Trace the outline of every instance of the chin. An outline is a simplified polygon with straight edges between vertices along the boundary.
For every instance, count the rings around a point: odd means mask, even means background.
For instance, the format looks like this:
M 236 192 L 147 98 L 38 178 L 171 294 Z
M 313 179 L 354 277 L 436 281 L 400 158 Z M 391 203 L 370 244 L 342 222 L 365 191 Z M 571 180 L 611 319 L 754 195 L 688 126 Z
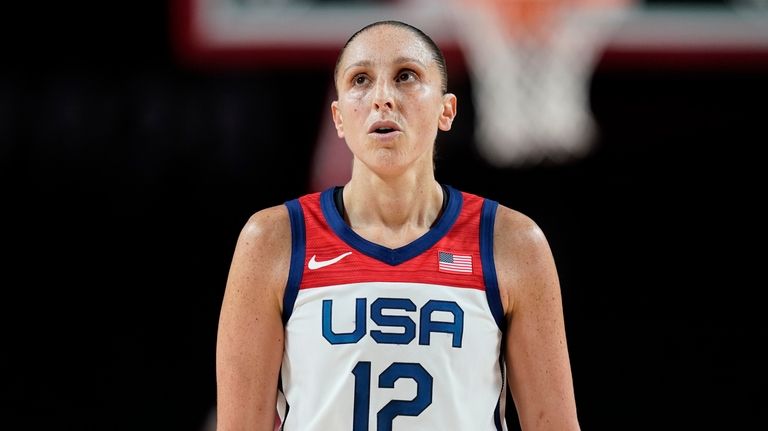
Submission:
M 402 152 L 387 148 L 379 148 L 365 161 L 367 167 L 378 175 L 384 177 L 388 177 L 400 175 L 407 171 L 410 166 L 412 161 L 407 159 Z

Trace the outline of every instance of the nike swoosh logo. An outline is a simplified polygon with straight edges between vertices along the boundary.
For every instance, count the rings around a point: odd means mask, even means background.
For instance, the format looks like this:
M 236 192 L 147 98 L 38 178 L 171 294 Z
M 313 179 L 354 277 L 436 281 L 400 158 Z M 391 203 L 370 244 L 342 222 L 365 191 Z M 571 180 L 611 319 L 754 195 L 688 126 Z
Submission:
M 348 256 L 352 254 L 352 252 L 346 252 L 332 259 L 323 261 L 316 261 L 316 255 L 312 256 L 308 263 L 308 269 L 313 270 L 319 269 L 336 263 Z

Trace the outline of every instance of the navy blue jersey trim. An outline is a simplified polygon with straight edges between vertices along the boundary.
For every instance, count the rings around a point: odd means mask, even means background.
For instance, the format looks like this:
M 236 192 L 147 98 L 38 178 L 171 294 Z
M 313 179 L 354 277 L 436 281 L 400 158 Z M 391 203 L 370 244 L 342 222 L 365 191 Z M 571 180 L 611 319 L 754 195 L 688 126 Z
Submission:
M 322 192 L 320 199 L 321 209 L 328 224 L 338 237 L 355 249 L 364 254 L 392 266 L 398 265 L 423 253 L 445 236 L 458 218 L 463 202 L 462 194 L 458 190 L 446 185 L 449 192 L 447 207 L 437 222 L 427 233 L 405 246 L 393 249 L 369 241 L 356 234 L 343 220 L 336 207 L 333 194 L 334 186 Z
M 289 274 L 283 300 L 283 322 L 286 324 L 291 315 L 298 293 L 300 283 L 302 279 L 305 254 L 305 226 L 303 212 L 302 208 L 298 200 L 295 199 L 284 203 L 288 209 L 291 227 L 291 253 Z
M 481 220 L 480 225 L 480 252 L 486 290 L 486 294 L 490 309 L 499 328 L 503 332 L 504 315 L 501 300 L 494 260 L 493 247 L 493 241 L 496 211 L 498 207 L 498 203 L 496 201 L 485 199 L 483 203 Z

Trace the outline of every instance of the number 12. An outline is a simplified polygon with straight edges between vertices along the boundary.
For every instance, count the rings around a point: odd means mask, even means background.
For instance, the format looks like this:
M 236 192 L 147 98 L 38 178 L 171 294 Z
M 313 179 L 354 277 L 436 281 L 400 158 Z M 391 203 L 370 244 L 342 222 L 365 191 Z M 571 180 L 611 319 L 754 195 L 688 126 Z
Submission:
M 433 378 L 419 363 L 393 363 L 378 376 L 378 388 L 394 388 L 395 382 L 401 378 L 412 378 L 417 384 L 417 394 L 413 400 L 390 400 L 377 414 L 377 431 L 391 431 L 393 419 L 397 416 L 417 416 L 425 410 L 432 402 Z M 368 431 L 369 427 L 370 390 L 371 376 L 371 363 L 367 361 L 362 361 L 357 363 L 352 372 L 355 378 L 354 396 L 353 427 L 352 431 Z

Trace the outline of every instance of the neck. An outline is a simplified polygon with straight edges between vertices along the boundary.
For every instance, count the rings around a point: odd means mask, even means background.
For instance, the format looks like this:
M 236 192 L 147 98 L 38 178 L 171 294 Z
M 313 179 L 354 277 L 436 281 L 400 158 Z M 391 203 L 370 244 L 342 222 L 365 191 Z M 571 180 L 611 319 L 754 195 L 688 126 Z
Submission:
M 344 204 L 349 224 L 355 230 L 382 229 L 390 233 L 409 232 L 413 235 L 420 235 L 427 231 L 438 216 L 442 205 L 442 189 L 434 177 L 434 173 L 430 170 L 421 174 L 414 172 L 391 178 L 383 178 L 369 173 L 359 174 L 360 169 L 353 169 L 352 179 L 344 188 Z

